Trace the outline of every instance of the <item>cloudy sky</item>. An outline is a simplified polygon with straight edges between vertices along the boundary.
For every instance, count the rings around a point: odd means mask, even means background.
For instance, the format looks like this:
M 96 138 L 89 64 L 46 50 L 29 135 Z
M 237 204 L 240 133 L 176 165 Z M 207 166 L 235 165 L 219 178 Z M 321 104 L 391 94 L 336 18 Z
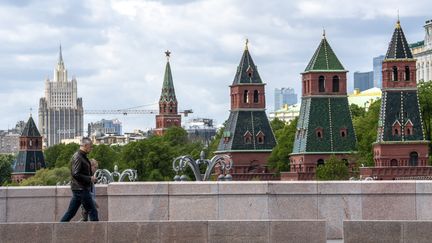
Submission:
M 0 129 L 11 127 L 19 120 L 27 120 L 31 107 L 36 118 L 39 100 L 44 94 L 44 79 L 53 77 L 53 70 L 58 58 L 58 46 L 62 44 L 64 61 L 70 76 L 75 75 L 78 81 L 78 95 L 83 98 L 84 109 L 118 109 L 146 105 L 143 109 L 156 109 L 161 88 L 166 60 L 164 54 L 166 48 L 172 51 L 171 65 L 180 109 L 193 109 L 195 113 L 189 116 L 214 118 L 218 124 L 229 118 L 229 86 L 232 81 L 244 47 L 244 39 L 249 38 L 249 48 L 262 78 L 267 84 L 267 111 L 273 111 L 274 89 L 280 87 L 293 87 L 297 92 L 301 91 L 300 76 L 321 40 L 323 26 L 330 44 L 349 73 L 350 84 L 354 71 L 372 71 L 372 57 L 385 53 L 393 31 L 399 9 L 402 26 L 409 43 L 424 39 L 424 21 L 432 18 L 432 6 L 428 0 L 408 1 L 404 0 L 358 1 L 311 0 L 295 1 L 222 0 L 192 1 L 169 0 L 163 1 L 115 0 L 10 0 L 0 2 Z M 120 118 L 127 132 L 137 128 L 143 129 L 155 126 L 154 115 L 130 115 L 126 117 L 115 115 L 86 115 L 85 123 L 104 118 Z

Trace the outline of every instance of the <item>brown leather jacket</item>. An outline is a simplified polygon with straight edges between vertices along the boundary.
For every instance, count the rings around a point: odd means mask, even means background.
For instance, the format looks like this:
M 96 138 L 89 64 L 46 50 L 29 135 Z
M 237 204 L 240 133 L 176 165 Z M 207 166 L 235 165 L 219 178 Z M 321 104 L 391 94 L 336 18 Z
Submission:
M 72 176 L 71 185 L 71 189 L 74 190 L 84 190 L 82 189 L 90 190 L 91 186 L 92 186 L 91 177 L 92 176 L 91 169 L 91 164 L 87 157 L 87 155 L 84 151 L 80 150 L 79 150 L 72 156 L 71 165 L 71 178 Z

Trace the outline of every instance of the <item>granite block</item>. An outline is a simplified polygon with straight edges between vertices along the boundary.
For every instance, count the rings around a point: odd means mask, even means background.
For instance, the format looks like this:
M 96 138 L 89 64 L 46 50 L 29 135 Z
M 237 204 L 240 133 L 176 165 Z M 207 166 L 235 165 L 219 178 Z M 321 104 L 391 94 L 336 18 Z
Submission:
M 188 196 L 169 196 L 169 220 L 213 220 L 218 219 L 218 199 L 217 195 L 213 196 L 194 195 Z
M 227 182 L 218 182 L 218 190 L 220 195 L 229 194 L 267 194 L 268 192 L 268 182 L 266 181 L 252 181 L 254 182 L 246 181 L 231 181 Z
M 186 243 L 195 242 L 193 243 L 207 242 L 208 238 L 208 221 L 164 221 L 159 223 L 160 233 L 160 243 L 169 243 L 173 242 L 180 243 Z
M 318 195 L 318 219 L 325 219 L 327 222 L 327 238 L 332 239 L 341 239 L 343 236 L 343 220 L 362 220 L 362 202 L 361 195 L 350 194 L 332 195 Z
M 390 194 L 379 195 L 373 194 L 367 195 L 362 195 L 362 220 L 412 220 L 416 219 L 416 199 L 414 194 L 410 195 L 404 194 L 396 194 L 388 195 Z
M 53 224 L 51 223 L 6 223 L 4 224 L 0 224 L 0 242 L 5 243 L 20 243 L 24 242 L 41 243 L 46 243 L 55 242 L 52 240 L 53 230 Z
M 132 221 L 155 220 L 168 220 L 168 196 L 124 196 L 126 195 L 118 196 L 111 196 L 111 194 L 108 198 L 108 206 L 109 204 L 108 217 L 109 221 Z
M 107 238 L 109 243 L 122 243 L 139 242 L 158 243 L 160 234 L 159 229 L 159 222 L 108 222 L 107 229 Z
M 403 231 L 403 237 L 404 243 L 430 243 L 432 239 L 432 221 L 404 221 L 403 223 L 402 221 Z
M 281 195 L 269 195 L 268 197 L 269 219 L 317 219 L 318 204 L 317 203 L 317 195 Z
M 9 198 L 15 198 L 28 197 L 32 198 L 37 197 L 39 198 L 44 197 L 55 197 L 56 195 L 56 186 L 27 186 L 23 187 L 8 187 L 7 192 L 8 199 Z
M 256 219 L 268 219 L 268 195 L 220 195 L 218 202 L 218 220 L 233 220 Z
M 12 197 L 8 197 L 6 204 L 7 210 L 7 222 L 55 222 L 56 199 L 54 195 L 50 197 Z M 39 191 L 43 193 L 41 190 L 36 190 Z
M 111 196 L 130 195 L 168 195 L 168 188 L 169 182 L 116 182 L 108 184 L 107 193 Z
M 297 194 L 301 195 L 306 194 L 311 194 L 316 195 L 317 191 L 317 183 L 314 181 L 306 181 L 308 182 L 302 181 L 269 181 L 268 184 L 268 190 L 269 194 L 275 194 L 279 195 L 288 194 Z
M 54 223 L 54 232 L 53 236 L 54 242 L 60 242 L 65 243 L 72 242 L 70 243 L 77 242 L 82 242 L 103 243 L 107 241 L 107 237 L 106 233 L 107 227 L 107 222 L 83 222 L 81 223 Z
M 414 181 L 362 181 L 361 183 L 362 193 L 363 195 L 370 194 L 415 194 L 416 192 L 416 182 Z
M 269 230 L 269 221 L 208 221 L 209 242 L 216 242 L 220 243 L 225 242 L 246 242 L 250 243 L 255 242 L 259 243 L 264 242 L 268 242 Z
M 337 195 L 348 194 L 353 194 L 357 195 L 362 193 L 361 182 L 355 181 L 318 181 L 317 184 L 318 190 L 318 194 L 333 194 Z
M 309 220 L 311 221 L 270 221 L 270 237 L 269 242 L 275 242 L 298 243 L 326 243 L 326 224 L 325 220 L 315 221 Z
M 191 182 L 170 182 L 169 185 L 169 195 L 210 195 L 217 195 L 218 193 L 218 186 L 217 182 L 204 182 L 195 181 Z
M 384 243 L 388 243 L 403 242 L 402 227 L 402 223 L 397 221 L 344 221 L 344 242 L 347 243 L 378 243 L 376 242 Z

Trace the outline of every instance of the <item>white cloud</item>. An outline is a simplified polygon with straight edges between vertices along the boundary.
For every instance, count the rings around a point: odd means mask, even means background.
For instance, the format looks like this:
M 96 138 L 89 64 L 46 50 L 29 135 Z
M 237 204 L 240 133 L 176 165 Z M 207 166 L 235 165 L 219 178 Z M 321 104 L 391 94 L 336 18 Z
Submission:
M 400 8 L 400 14 L 408 39 L 414 41 L 423 35 L 422 25 L 431 11 L 428 1 L 407 2 L 402 0 L 362 1 L 253 1 L 228 0 L 184 1 L 95 0 L 65 1 L 59 2 L 45 1 L 30 1 L 25 5 L 0 4 L 0 80 L 2 84 L 0 98 L 3 103 L 0 110 L 0 130 L 26 117 L 30 106 L 35 112 L 43 92 L 44 78 L 51 76 L 57 57 L 58 43 L 62 42 L 64 59 L 70 75 L 76 75 L 78 82 L 78 92 L 84 101 L 85 109 L 122 108 L 151 104 L 147 109 L 155 109 L 160 93 L 166 60 L 163 53 L 167 48 L 172 51 L 171 65 L 180 109 L 194 109 L 193 117 L 211 117 L 222 123 L 228 118 L 229 100 L 229 89 L 244 46 L 244 38 L 250 38 L 249 48 L 262 78 L 267 82 L 267 108 L 272 111 L 274 87 L 293 86 L 297 92 L 301 92 L 300 75 L 319 43 L 323 25 L 326 29 L 329 41 L 341 61 L 350 71 L 350 81 L 355 70 L 366 71 L 372 69 L 372 57 L 385 52 L 396 17 L 396 9 Z M 154 126 L 155 120 L 153 115 L 119 117 L 120 116 L 86 116 L 86 121 L 118 117 L 124 122 L 125 131 Z

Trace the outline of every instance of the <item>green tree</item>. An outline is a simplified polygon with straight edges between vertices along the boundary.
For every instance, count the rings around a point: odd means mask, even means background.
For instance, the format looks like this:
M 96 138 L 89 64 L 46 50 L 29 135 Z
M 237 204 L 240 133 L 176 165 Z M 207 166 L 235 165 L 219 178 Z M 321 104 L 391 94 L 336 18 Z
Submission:
M 432 128 L 432 81 L 420 81 L 418 85 L 418 92 L 419 98 L 420 108 L 422 115 L 424 127 L 425 131 L 426 139 L 430 141 L 431 140 Z M 430 146 L 432 146 L 431 143 Z
M 101 145 L 94 145 L 93 149 L 89 155 L 89 159 L 90 158 L 96 159 L 99 163 L 99 168 L 103 169 L 107 169 L 111 171 L 113 171 L 114 167 L 114 164 L 119 164 L 119 155 L 118 151 L 114 149 L 110 146 L 103 144 L 99 144 Z
M 277 172 L 285 171 L 289 171 L 289 154 L 292 153 L 297 125 L 298 121 L 298 117 L 293 120 L 288 124 L 286 124 L 283 128 L 276 131 L 275 136 L 278 143 L 274 148 L 269 158 L 268 166 L 273 169 Z
M 366 112 L 365 108 L 359 106 L 355 104 L 351 104 L 349 108 L 350 108 L 351 114 L 353 119 L 360 117 L 363 117 L 364 116 Z
M 274 118 L 270 123 L 272 129 L 274 133 L 275 133 L 280 130 L 284 128 L 286 124 L 286 123 L 278 118 Z
M 45 150 L 44 153 L 45 161 L 47 165 L 47 168 L 60 168 L 65 166 L 69 166 L 69 163 L 73 154 L 79 149 L 79 145 L 74 143 L 69 143 L 71 144 L 57 144 L 50 147 Z
M 378 100 L 371 104 L 368 111 L 362 116 L 354 117 L 353 120 L 353 124 L 355 129 L 357 140 L 357 147 L 359 160 L 355 162 L 359 165 L 374 166 L 373 159 L 372 145 L 376 140 L 379 115 L 380 110 L 381 100 Z
M 13 162 L 15 158 L 16 157 L 12 155 L 8 155 L 0 154 L 0 186 L 9 182 L 10 182 L 11 177 L 12 169 Z
M 182 145 L 187 143 L 188 141 L 188 135 L 185 129 L 178 127 L 177 127 L 174 126 L 167 129 L 163 136 L 164 141 L 165 141 L 174 146 L 178 145 Z
M 38 170 L 34 176 L 24 180 L 20 183 L 20 186 L 27 186 L 48 185 L 55 185 L 59 182 L 63 183 L 63 182 L 71 180 L 70 175 L 70 169 L 66 167 L 61 167 L 63 168 L 43 169 Z
M 316 170 L 316 176 L 317 180 L 348 180 L 349 178 L 349 171 L 348 167 L 343 160 L 336 158 L 333 154 L 330 158 L 325 161 L 324 165 L 318 166 Z

